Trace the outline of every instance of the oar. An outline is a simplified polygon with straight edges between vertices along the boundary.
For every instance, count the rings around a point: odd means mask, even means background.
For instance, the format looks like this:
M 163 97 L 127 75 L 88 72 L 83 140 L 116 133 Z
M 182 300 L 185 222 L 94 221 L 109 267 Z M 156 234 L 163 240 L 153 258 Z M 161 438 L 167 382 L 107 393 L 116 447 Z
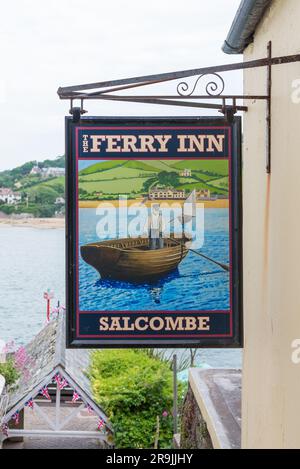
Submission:
M 201 257 L 205 258 L 206 260 L 210 261 L 215 264 L 222 268 L 223 270 L 228 271 L 230 270 L 229 266 L 227 264 L 221 263 L 193 249 L 189 248 L 186 248 L 190 251 L 196 254 Z M 181 242 L 176 240 L 172 238 L 167 238 L 174 242 L 178 244 L 182 244 Z

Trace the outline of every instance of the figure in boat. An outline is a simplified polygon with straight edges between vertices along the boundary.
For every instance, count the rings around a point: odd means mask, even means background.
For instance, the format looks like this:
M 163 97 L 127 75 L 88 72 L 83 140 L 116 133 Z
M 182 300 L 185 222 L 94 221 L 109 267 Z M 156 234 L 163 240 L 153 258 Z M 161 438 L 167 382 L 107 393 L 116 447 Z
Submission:
M 165 228 L 164 224 L 164 220 L 160 208 L 160 204 L 152 204 L 151 209 L 151 213 L 148 219 L 148 224 L 147 222 L 148 227 L 149 239 L 149 245 L 151 250 L 159 249 L 163 249 L 164 245 L 163 236 L 164 228 Z

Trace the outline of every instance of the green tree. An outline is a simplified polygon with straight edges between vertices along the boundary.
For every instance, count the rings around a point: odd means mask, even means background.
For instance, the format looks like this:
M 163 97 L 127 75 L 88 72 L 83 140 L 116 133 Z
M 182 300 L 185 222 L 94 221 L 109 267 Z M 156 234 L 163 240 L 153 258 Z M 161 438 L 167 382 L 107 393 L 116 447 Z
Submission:
M 32 190 L 30 194 L 30 199 L 34 202 L 38 204 L 54 204 L 56 199 L 59 195 L 53 188 L 45 186 L 38 186 L 38 187 Z
M 144 181 L 142 189 L 143 192 L 148 192 L 151 186 L 158 182 L 156 177 L 152 178 L 150 178 L 145 181 Z

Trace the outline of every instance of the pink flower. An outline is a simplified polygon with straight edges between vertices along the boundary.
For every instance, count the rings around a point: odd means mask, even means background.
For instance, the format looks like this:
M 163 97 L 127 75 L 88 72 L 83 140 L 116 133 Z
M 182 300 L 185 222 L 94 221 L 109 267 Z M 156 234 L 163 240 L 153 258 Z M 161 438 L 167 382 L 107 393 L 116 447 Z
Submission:
M 35 362 L 27 353 L 26 349 L 24 347 L 20 347 L 16 352 L 14 357 L 15 365 L 18 371 L 22 373 L 25 380 L 26 381 L 30 380 L 31 374 L 31 370 L 34 368 Z
M 165 411 L 163 411 L 162 415 L 164 418 L 168 417 L 168 413 L 165 409 Z

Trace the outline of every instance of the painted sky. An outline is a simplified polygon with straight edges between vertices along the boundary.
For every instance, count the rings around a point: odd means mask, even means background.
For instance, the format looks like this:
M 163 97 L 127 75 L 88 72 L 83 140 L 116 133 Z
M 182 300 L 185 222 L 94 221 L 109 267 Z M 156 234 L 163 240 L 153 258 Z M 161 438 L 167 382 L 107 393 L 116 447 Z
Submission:
M 69 102 L 59 101 L 56 91 L 61 86 L 187 69 L 204 66 L 241 61 L 241 56 L 227 56 L 220 50 L 241 0 L 165 0 L 153 0 L 149 2 L 116 0 L 112 2 L 69 0 L 52 0 L 46 3 L 38 0 L 12 0 L 1 5 L 0 30 L 1 74 L 0 81 L 0 103 L 1 147 L 0 170 L 11 168 L 30 160 L 42 160 L 64 154 L 64 117 L 69 111 Z M 149 115 L 196 115 L 208 113 L 194 109 L 161 107 L 153 105 L 105 102 L 87 103 L 86 107 L 90 115 L 126 116 Z M 240 71 L 228 74 L 226 92 L 241 92 L 242 86 Z M 152 86 L 150 92 L 162 94 L 176 94 L 177 81 L 158 86 Z
M 78 169 L 79 171 L 87 168 L 94 165 L 105 161 L 106 160 L 96 160 L 98 161 L 92 160 L 83 161 L 85 160 L 79 160 L 78 163 Z

